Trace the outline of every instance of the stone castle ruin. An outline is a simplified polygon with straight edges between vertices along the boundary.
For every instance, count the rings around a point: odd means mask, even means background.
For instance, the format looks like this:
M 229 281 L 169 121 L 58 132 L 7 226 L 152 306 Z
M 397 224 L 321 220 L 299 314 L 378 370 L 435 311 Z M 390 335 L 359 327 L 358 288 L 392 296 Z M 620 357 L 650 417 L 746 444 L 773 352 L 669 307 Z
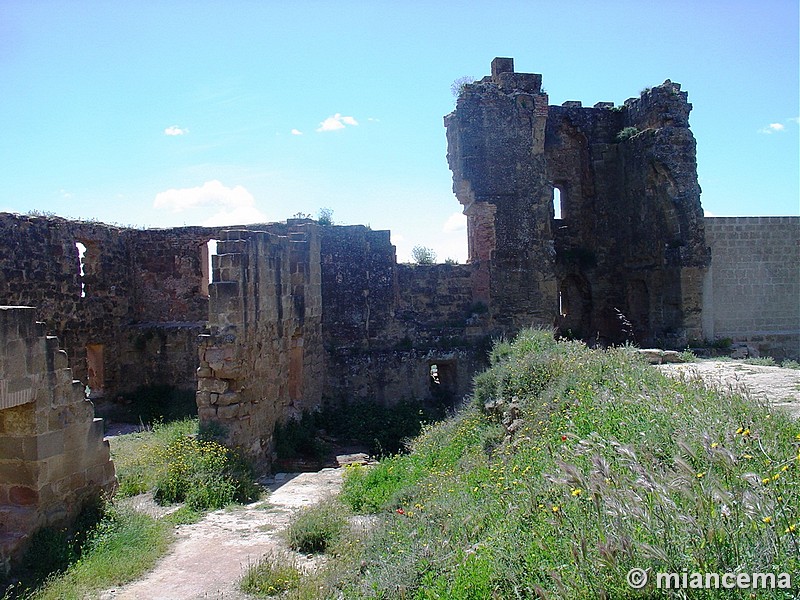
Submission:
M 31 375 L 36 391 L 18 394 L 16 382 L 27 377 L 19 360 L 5 360 L 0 405 L 1 434 L 12 437 L 0 456 L 0 536 L 14 536 L 61 513 L 49 501 L 107 487 L 111 473 L 88 404 L 73 391 L 88 387 L 94 400 L 113 405 L 120 397 L 160 386 L 195 394 L 200 421 L 215 426 L 266 470 L 272 461 L 274 425 L 326 404 L 361 398 L 389 405 L 406 397 L 452 405 L 469 392 L 474 373 L 483 366 L 492 340 L 531 325 L 554 327 L 562 335 L 601 345 L 627 342 L 684 349 L 691 340 L 728 338 L 778 358 L 800 358 L 800 217 L 703 218 L 696 172 L 695 142 L 687 122 L 691 106 L 679 85 L 668 81 L 615 108 L 610 102 L 584 108 L 578 101 L 550 107 L 539 75 L 514 73 L 512 58 L 494 59 L 491 75 L 464 87 L 454 111 L 445 120 L 454 190 L 468 220 L 468 264 L 398 265 L 388 232 L 361 226 L 322 225 L 310 219 L 237 227 L 188 227 L 141 230 L 46 216 L 0 215 L 0 304 L 33 307 L 43 326 L 33 326 L 33 309 L 3 309 L 25 320 L 24 335 L 0 346 L 27 345 L 41 375 Z M 14 478 L 31 464 L 54 464 L 42 454 L 20 456 L 15 444 L 53 438 L 55 457 L 61 452 L 57 425 L 40 415 L 65 413 L 61 406 L 75 406 L 63 427 L 86 427 L 85 460 L 62 461 L 58 469 L 19 484 Z M 28 506 L 39 516 L 24 524 L 16 517 Z M 19 412 L 30 413 L 30 426 L 16 417 Z M 64 451 L 77 434 L 64 433 Z

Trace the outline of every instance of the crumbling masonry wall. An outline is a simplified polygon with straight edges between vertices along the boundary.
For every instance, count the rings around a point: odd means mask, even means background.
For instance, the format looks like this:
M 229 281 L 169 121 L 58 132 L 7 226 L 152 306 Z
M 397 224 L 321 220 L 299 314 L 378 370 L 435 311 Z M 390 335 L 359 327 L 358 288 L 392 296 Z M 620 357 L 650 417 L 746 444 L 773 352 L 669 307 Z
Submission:
M 324 358 L 322 344 L 322 305 L 320 283 L 320 245 L 317 225 L 307 221 L 294 221 L 284 235 L 262 231 L 230 230 L 222 235 L 213 264 L 213 280 L 210 286 L 210 333 L 200 336 L 197 402 L 201 424 L 220 428 L 229 443 L 240 447 L 263 468 L 271 463 L 273 446 L 272 436 L 276 422 L 298 416 L 305 409 L 312 409 L 320 405 L 324 378 Z
M 208 241 L 220 237 L 221 228 L 190 227 L 141 230 L 90 222 L 72 221 L 58 217 L 0 213 L 0 300 L 3 304 L 35 306 L 48 332 L 59 337 L 66 351 L 75 377 L 91 388 L 93 398 L 116 399 L 118 395 L 149 386 L 169 386 L 188 391 L 196 389 L 197 336 L 202 332 L 208 319 Z M 81 258 L 78 243 L 86 250 Z
M 35 308 L 2 306 L 0 310 L 0 564 L 7 570 L 10 562 L 20 557 L 31 534 L 41 527 L 63 525 L 75 517 L 86 502 L 112 490 L 116 483 L 114 467 L 110 459 L 108 442 L 104 440 L 102 420 L 94 418 L 93 404 L 85 399 L 83 383 L 73 380 L 66 353 L 59 349 L 57 337 L 45 336 L 43 324 L 35 322 Z
M 617 108 L 606 102 L 587 109 L 575 100 L 560 106 L 548 106 L 539 75 L 514 73 L 512 59 L 494 59 L 491 76 L 464 87 L 455 111 L 445 118 L 448 141 L 448 159 L 453 175 L 455 192 L 467 215 L 470 263 L 476 264 L 480 286 L 486 290 L 493 319 L 507 332 L 532 323 L 558 326 L 563 334 L 601 343 L 630 342 L 679 346 L 701 333 L 702 281 L 709 259 L 696 174 L 695 143 L 688 124 L 689 104 L 679 85 L 668 81 Z M 561 215 L 555 215 L 553 190 L 559 190 Z

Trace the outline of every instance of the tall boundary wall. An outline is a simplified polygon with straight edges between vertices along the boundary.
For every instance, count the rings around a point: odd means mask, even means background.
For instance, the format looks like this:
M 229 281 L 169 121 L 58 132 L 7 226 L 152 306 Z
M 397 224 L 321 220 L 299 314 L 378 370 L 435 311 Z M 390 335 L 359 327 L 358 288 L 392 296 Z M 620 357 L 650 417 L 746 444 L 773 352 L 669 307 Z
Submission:
M 800 216 L 783 217 L 705 217 L 705 230 L 706 240 L 711 249 L 711 264 L 704 281 L 703 328 L 705 338 L 709 340 L 730 339 L 735 342 L 745 342 L 762 354 L 779 359 L 790 358 L 800 360 Z

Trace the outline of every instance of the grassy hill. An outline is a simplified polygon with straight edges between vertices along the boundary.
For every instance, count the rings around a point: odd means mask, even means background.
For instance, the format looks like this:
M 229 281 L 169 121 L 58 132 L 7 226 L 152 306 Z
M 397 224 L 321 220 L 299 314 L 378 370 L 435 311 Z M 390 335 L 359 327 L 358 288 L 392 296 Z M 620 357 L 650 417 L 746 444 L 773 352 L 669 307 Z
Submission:
M 555 342 L 549 332 L 525 331 L 513 342 L 501 342 L 492 350 L 491 367 L 476 378 L 473 402 L 445 421 L 427 428 L 410 445 L 410 453 L 385 459 L 378 466 L 350 468 L 340 500 L 352 511 L 376 515 L 368 529 L 352 529 L 333 547 L 327 569 L 295 593 L 302 597 L 456 599 L 522 598 L 635 598 L 668 597 L 655 589 L 655 573 L 789 572 L 800 578 L 800 425 L 787 417 L 740 395 L 716 393 L 695 380 L 669 380 L 625 348 L 596 351 L 574 342 Z M 651 581 L 640 590 L 630 588 L 625 577 L 632 568 L 647 569 Z M 690 590 L 693 598 L 742 597 L 737 590 Z M 797 592 L 778 589 L 765 597 L 788 598 Z

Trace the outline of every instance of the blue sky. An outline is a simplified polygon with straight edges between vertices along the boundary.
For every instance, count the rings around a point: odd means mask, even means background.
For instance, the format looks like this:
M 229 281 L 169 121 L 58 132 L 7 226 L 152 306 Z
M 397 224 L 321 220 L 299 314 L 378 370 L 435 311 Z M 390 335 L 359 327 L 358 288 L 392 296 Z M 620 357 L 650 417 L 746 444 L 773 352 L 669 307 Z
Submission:
M 24 213 L 34 210 L 125 225 L 157 227 L 283 220 L 299 212 L 316 215 L 321 207 L 332 208 L 334 222 L 391 230 L 402 261 L 415 243 L 432 247 L 440 258 L 466 259 L 466 234 L 447 165 L 443 116 L 455 107 L 450 84 L 461 76 L 483 77 L 495 56 L 513 56 L 517 71 L 541 73 L 552 105 L 568 100 L 621 102 L 668 78 L 682 84 L 694 106 L 690 120 L 698 145 L 698 167 L 704 210 L 715 215 L 795 215 L 800 212 L 798 138 L 798 3 L 794 0 L 738 0 L 457 2 L 453 1 L 362 2 L 151 0 L 123 2 L 95 1 L 0 0 L 0 210 Z

